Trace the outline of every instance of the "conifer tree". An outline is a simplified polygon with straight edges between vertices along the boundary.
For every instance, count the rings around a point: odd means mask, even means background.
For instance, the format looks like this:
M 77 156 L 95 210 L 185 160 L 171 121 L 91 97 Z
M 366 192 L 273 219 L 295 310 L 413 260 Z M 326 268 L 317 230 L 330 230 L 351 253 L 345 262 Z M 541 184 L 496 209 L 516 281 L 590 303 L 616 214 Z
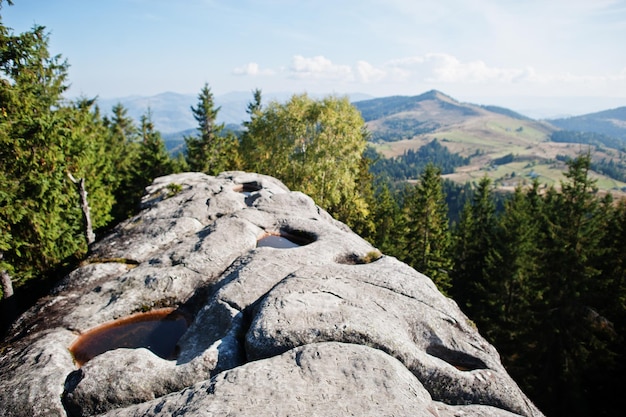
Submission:
M 596 282 L 592 297 L 593 307 L 593 319 L 591 323 L 596 332 L 597 336 L 604 345 L 603 352 L 595 355 L 587 361 L 583 377 L 585 391 L 588 398 L 592 398 L 604 405 L 603 410 L 621 410 L 623 389 L 620 383 L 626 370 L 626 200 L 622 199 L 618 203 L 612 202 L 607 205 L 609 200 L 605 199 L 601 215 L 605 220 L 605 232 L 600 246 L 603 250 L 599 259 L 598 268 L 602 270 L 602 274 Z
M 146 114 L 142 115 L 140 128 L 141 140 L 138 151 L 137 160 L 134 165 L 135 166 L 133 183 L 135 184 L 135 199 L 137 206 L 142 196 L 145 188 L 151 184 L 155 178 L 173 173 L 174 169 L 173 162 L 166 148 L 163 140 L 159 132 L 155 130 L 150 110 L 148 110 Z
M 545 279 L 544 301 L 540 333 L 544 338 L 541 342 L 541 356 L 542 378 L 548 382 L 543 394 L 550 397 L 555 409 L 549 411 L 572 415 L 588 415 L 590 410 L 585 409 L 583 371 L 589 357 L 605 350 L 590 320 L 595 310 L 590 296 L 594 294 L 594 287 L 600 278 L 601 271 L 596 267 L 601 252 L 600 243 L 603 238 L 601 212 L 595 182 L 590 176 L 591 158 L 587 153 L 568 162 L 568 170 L 565 174 L 566 180 L 561 183 L 561 193 L 551 193 L 546 196 L 547 219 L 541 263 Z
M 80 236 L 80 212 L 76 210 L 76 193 L 67 177 L 66 142 L 66 127 L 63 122 L 63 114 L 59 109 L 63 93 L 66 89 L 67 63 L 57 56 L 52 58 L 48 51 L 48 38 L 42 26 L 35 26 L 31 31 L 16 35 L 0 24 L 0 142 L 0 158 L 3 162 L 0 171 L 0 222 L 2 229 L 0 248 L 3 252 L 3 259 L 0 263 L 0 270 L 12 275 L 20 282 L 74 253 L 84 250 L 84 242 Z
M 237 168 L 239 159 L 238 154 L 238 142 L 232 133 L 223 134 L 224 124 L 218 124 L 216 119 L 221 107 L 215 107 L 214 98 L 209 85 L 205 84 L 198 97 L 197 107 L 190 108 L 198 124 L 198 135 L 185 138 L 186 148 L 186 160 L 189 170 L 203 172 L 210 175 L 215 175 L 223 171 Z
M 128 114 L 128 110 L 119 102 L 112 109 L 112 117 L 104 120 L 108 130 L 109 145 L 107 149 L 113 160 L 117 181 L 114 190 L 115 204 L 112 210 L 112 217 L 118 222 L 132 215 L 137 209 L 137 193 L 143 193 L 135 186 L 135 164 L 139 162 L 138 154 L 141 140 L 140 133 L 133 119 Z
M 504 211 L 498 219 L 493 241 L 487 255 L 487 269 L 489 273 L 489 280 L 485 282 L 486 297 L 485 316 L 482 320 L 485 336 L 500 348 L 503 355 L 507 355 L 505 359 L 507 366 L 518 368 L 528 366 L 525 362 L 521 364 L 514 361 L 519 357 L 515 353 L 520 351 L 522 346 L 531 344 L 530 340 L 535 340 L 538 318 L 535 312 L 535 301 L 542 292 L 538 259 L 540 255 L 538 243 L 540 239 L 540 207 L 533 207 L 536 190 L 535 186 L 526 192 L 519 186 L 505 205 Z
M 68 163 L 67 168 L 67 174 L 73 176 L 78 180 L 83 179 L 89 196 L 89 205 L 93 222 L 93 227 L 97 229 L 106 226 L 112 219 L 111 211 L 115 202 L 114 191 L 119 185 L 119 172 L 116 166 L 116 154 L 111 152 L 107 128 L 95 103 L 95 99 L 79 99 L 71 105 L 60 109 L 66 128 L 65 138 L 68 145 L 64 151 Z
M 405 203 L 405 212 L 407 219 L 408 237 L 405 250 L 406 262 L 419 271 L 430 277 L 442 293 L 447 293 L 451 287 L 451 283 L 449 274 L 452 266 L 452 260 L 450 254 L 451 239 L 448 224 L 447 207 L 442 188 L 441 170 L 429 163 L 420 176 L 419 182 L 410 193 Z
M 259 89 L 255 89 L 253 92 L 253 101 L 248 104 L 246 109 L 246 113 L 250 116 L 250 121 L 244 121 L 244 127 L 248 127 L 252 123 L 253 119 L 261 115 L 262 109 L 262 91 Z
M 63 94 L 67 88 L 67 63 L 58 56 L 50 56 L 48 49 L 49 39 L 43 27 L 35 26 L 31 31 L 15 35 L 0 24 L 0 144 L 0 208 L 0 224 L 3 230 L 0 240 L 1 261 L 0 268 L 4 276 L 11 273 L 19 284 L 50 269 L 68 258 L 82 256 L 87 249 L 85 236 L 92 241 L 91 233 L 82 233 L 90 228 L 83 226 L 83 213 L 95 228 L 106 226 L 111 219 L 111 207 L 114 202 L 113 191 L 118 183 L 117 175 L 105 125 L 94 100 L 81 98 L 73 102 L 64 101 Z M 77 189 L 74 180 L 82 186 Z
M 375 231 L 372 237 L 372 243 L 383 253 L 400 258 L 402 258 L 402 249 L 404 245 L 405 237 L 405 232 L 404 219 L 400 208 L 398 202 L 390 190 L 387 182 L 382 182 L 379 186 L 376 192 L 376 201 L 372 208 L 375 227 Z
M 247 158 L 253 158 L 256 153 L 255 146 L 257 146 L 255 140 L 250 131 L 251 128 L 256 129 L 255 120 L 262 115 L 263 108 L 262 103 L 262 91 L 256 88 L 253 92 L 253 101 L 247 104 L 246 112 L 249 116 L 249 120 L 242 122 L 245 130 L 241 136 L 240 151 L 243 168 L 254 170 L 255 163 Z
M 486 288 L 489 277 L 488 253 L 494 237 L 496 221 L 495 206 L 492 193 L 492 182 L 486 175 L 480 181 L 475 191 L 471 204 L 467 203 L 463 210 L 456 234 L 452 293 L 455 299 L 469 316 L 480 326 L 481 320 L 486 319 L 484 308 L 487 302 L 488 292 Z

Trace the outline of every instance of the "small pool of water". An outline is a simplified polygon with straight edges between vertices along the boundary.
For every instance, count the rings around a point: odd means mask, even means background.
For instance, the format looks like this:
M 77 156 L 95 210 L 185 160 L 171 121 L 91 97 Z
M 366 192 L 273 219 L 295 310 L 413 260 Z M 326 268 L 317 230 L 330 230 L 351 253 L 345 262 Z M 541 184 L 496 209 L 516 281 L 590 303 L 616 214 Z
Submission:
M 176 355 L 176 344 L 188 327 L 187 319 L 182 313 L 169 309 L 161 309 L 145 313 L 139 313 L 101 325 L 85 332 L 69 347 L 77 364 L 81 366 L 94 357 L 107 351 L 119 348 L 147 348 L 160 357 L 166 359 L 174 359 Z
M 257 247 L 270 247 L 274 248 L 283 249 L 295 248 L 301 246 L 301 245 L 292 241 L 287 238 L 282 236 L 273 235 L 269 235 L 257 241 Z

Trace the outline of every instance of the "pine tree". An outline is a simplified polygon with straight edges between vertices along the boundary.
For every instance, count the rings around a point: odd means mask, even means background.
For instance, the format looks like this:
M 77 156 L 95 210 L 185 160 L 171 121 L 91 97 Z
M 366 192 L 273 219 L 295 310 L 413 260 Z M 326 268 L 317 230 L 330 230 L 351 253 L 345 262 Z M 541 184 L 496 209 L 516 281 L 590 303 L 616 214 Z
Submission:
M 483 320 L 487 320 L 484 309 L 487 301 L 488 293 L 486 289 L 489 278 L 488 253 L 494 239 L 496 220 L 495 205 L 492 193 L 492 182 L 486 175 L 480 181 L 475 191 L 471 204 L 466 204 L 461 215 L 460 221 L 455 234 L 453 285 L 452 293 L 454 298 L 471 318 L 480 326 Z
M 232 133 L 223 134 L 224 124 L 218 124 L 216 119 L 221 107 L 215 107 L 213 95 L 209 86 L 205 84 L 198 97 L 198 106 L 190 108 L 198 124 L 199 135 L 186 137 L 186 160 L 189 170 L 203 172 L 212 176 L 224 171 L 237 168 L 239 163 L 238 150 L 238 142 Z
M 248 127 L 252 122 L 255 118 L 260 116 L 262 112 L 262 91 L 259 89 L 255 89 L 253 92 L 253 101 L 247 105 L 246 113 L 250 116 L 250 121 L 243 122 L 244 127 Z
M 596 351 L 585 361 L 582 378 L 584 392 L 587 398 L 603 405 L 602 410 L 594 411 L 598 415 L 617 415 L 622 407 L 622 387 L 621 383 L 626 367 L 626 202 L 623 198 L 617 202 L 612 201 L 611 194 L 602 199 L 600 213 L 604 231 L 599 247 L 601 248 L 595 268 L 603 272 L 593 281 L 587 299 L 589 306 L 588 322 L 594 333 Z
M 253 92 L 253 101 L 247 104 L 246 112 L 249 116 L 249 120 L 243 122 L 244 129 L 245 129 L 241 137 L 240 152 L 244 169 L 249 169 L 255 172 L 256 164 L 252 158 L 255 158 L 257 151 L 255 148 L 257 145 L 256 140 L 251 133 L 251 129 L 258 129 L 258 124 L 255 120 L 262 115 L 263 110 L 262 101 L 262 91 L 256 88 Z
M 155 130 L 150 110 L 148 110 L 146 114 L 142 115 L 140 128 L 141 140 L 136 161 L 134 167 L 133 183 L 135 184 L 134 194 L 134 198 L 137 205 L 139 204 L 145 188 L 152 183 L 155 178 L 173 173 L 174 169 L 173 162 L 166 148 L 163 140 L 159 132 Z
M 584 155 L 568 162 L 568 170 L 565 174 L 566 180 L 561 183 L 561 193 L 550 192 L 546 196 L 546 220 L 541 263 L 545 280 L 544 284 L 541 328 L 538 333 L 544 337 L 540 342 L 540 364 L 542 371 L 540 378 L 546 383 L 541 400 L 551 403 L 555 408 L 546 412 L 573 415 L 588 415 L 590 411 L 585 402 L 583 372 L 590 357 L 605 351 L 590 319 L 595 315 L 591 297 L 595 284 L 599 280 L 601 271 L 596 267 L 598 258 L 601 254 L 600 246 L 603 236 L 601 213 L 595 182 L 589 175 L 591 160 L 589 155 Z
M 386 182 L 382 182 L 379 186 L 376 192 L 376 201 L 373 206 L 373 220 L 376 227 L 372 239 L 372 243 L 383 253 L 400 258 L 402 258 L 402 252 L 404 245 L 404 220 L 397 200 L 390 190 Z
M 92 228 L 105 227 L 111 220 L 111 209 L 114 202 L 113 191 L 119 182 L 108 140 L 107 130 L 93 99 L 79 99 L 73 102 L 64 101 L 63 94 L 67 87 L 67 63 L 58 56 L 50 56 L 48 49 L 49 39 L 43 27 L 37 25 L 30 31 L 16 36 L 0 24 L 0 150 L 0 158 L 3 162 L 0 171 L 0 222 L 2 228 L 0 243 L 2 277 L 13 276 L 18 286 L 35 276 L 40 276 L 68 259 L 82 256 L 87 251 L 87 243 L 93 240 Z
M 133 119 L 128 116 L 128 110 L 120 102 L 112 108 L 112 119 L 105 119 L 105 124 L 108 129 L 108 144 L 107 151 L 112 156 L 117 182 L 114 188 L 115 204 L 112 210 L 112 215 L 116 222 L 127 218 L 138 210 L 137 204 L 138 200 L 137 194 L 144 191 L 138 190 L 135 184 L 135 164 L 139 162 L 140 133 Z
M 487 260 L 490 280 L 484 284 L 487 291 L 485 311 L 486 319 L 482 319 L 484 335 L 497 346 L 509 371 L 519 372 L 527 366 L 527 362 L 520 358 L 519 352 L 529 353 L 526 349 L 536 341 L 536 333 L 539 319 L 535 313 L 535 301 L 541 297 L 542 290 L 538 262 L 540 254 L 538 247 L 540 236 L 540 206 L 534 207 L 537 188 L 534 187 L 526 192 L 519 186 L 505 205 L 504 211 L 498 220 L 492 246 L 489 250 Z
M 58 56 L 52 58 L 47 50 L 48 38 L 43 27 L 35 26 L 31 31 L 16 35 L 11 34 L 4 26 L 0 25 L 0 129 L 0 158 L 3 162 L 0 171 L 0 223 L 3 227 L 0 248 L 4 252 L 0 269 L 14 276 L 19 283 L 70 255 L 85 250 L 85 245 L 80 233 L 80 213 L 77 209 L 77 195 L 67 176 L 67 127 L 64 122 L 61 106 L 62 94 L 66 89 L 67 63 Z
M 447 293 L 451 287 L 451 283 L 449 274 L 452 268 L 452 260 L 450 255 L 451 239 L 448 224 L 447 207 L 442 188 L 441 170 L 429 163 L 420 177 L 419 182 L 413 189 L 405 203 L 405 211 L 407 219 L 408 237 L 406 244 L 406 262 L 419 271 L 430 277 L 442 293 Z

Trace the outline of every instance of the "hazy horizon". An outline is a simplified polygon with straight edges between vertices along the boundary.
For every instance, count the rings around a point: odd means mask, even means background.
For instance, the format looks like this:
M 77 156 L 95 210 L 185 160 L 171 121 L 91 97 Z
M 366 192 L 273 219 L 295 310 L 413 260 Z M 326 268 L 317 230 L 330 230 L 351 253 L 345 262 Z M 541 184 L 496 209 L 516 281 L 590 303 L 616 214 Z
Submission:
M 626 54 L 621 41 L 626 37 L 626 2 L 622 0 L 529 0 L 524 2 L 493 0 L 360 0 L 301 2 L 290 0 L 244 0 L 237 2 L 214 0 L 191 0 L 183 3 L 164 0 L 111 0 L 104 2 L 86 2 L 82 0 L 14 0 L 14 6 L 2 5 L 2 23 L 20 33 L 37 24 L 44 25 L 50 33 L 50 52 L 61 55 L 69 61 L 70 96 L 126 97 L 135 95 L 151 96 L 168 91 L 194 95 L 208 82 L 216 96 L 259 88 L 267 95 L 281 92 L 327 94 L 363 93 L 376 97 L 396 95 L 418 95 L 434 88 L 463 102 L 498 105 L 526 114 L 535 109 L 552 116 L 588 113 L 626 104 Z

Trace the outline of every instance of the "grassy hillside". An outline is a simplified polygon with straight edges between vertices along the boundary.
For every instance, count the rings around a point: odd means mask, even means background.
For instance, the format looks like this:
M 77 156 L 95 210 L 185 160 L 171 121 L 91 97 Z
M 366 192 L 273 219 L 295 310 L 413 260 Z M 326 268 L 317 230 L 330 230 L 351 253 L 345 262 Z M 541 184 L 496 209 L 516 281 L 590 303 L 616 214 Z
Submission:
M 396 157 L 411 149 L 417 149 L 436 138 L 451 152 L 470 158 L 470 164 L 459 168 L 447 177 L 457 182 L 474 181 L 487 174 L 502 189 L 511 189 L 521 183 L 529 183 L 534 177 L 547 184 L 558 184 L 566 167 L 562 160 L 566 157 L 573 158 L 584 152 L 591 152 L 593 161 L 626 161 L 626 155 L 620 150 L 606 146 L 564 142 L 552 142 L 549 137 L 559 128 L 547 122 L 537 121 L 504 108 L 461 103 L 438 91 L 431 91 L 416 97 L 390 97 L 354 103 L 362 113 L 372 137 L 372 142 L 377 151 L 388 158 Z M 616 191 L 626 187 L 626 183 L 617 181 L 600 174 L 594 174 L 598 180 L 598 184 L 602 189 Z

